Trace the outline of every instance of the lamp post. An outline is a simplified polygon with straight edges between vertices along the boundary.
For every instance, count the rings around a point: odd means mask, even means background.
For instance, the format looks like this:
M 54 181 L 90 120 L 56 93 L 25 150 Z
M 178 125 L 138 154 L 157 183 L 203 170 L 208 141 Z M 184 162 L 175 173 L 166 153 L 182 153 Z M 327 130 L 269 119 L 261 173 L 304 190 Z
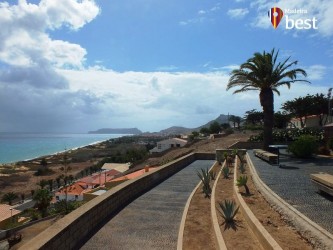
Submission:
M 328 95 L 327 93 L 328 99 L 328 119 L 329 123 L 332 122 L 331 115 L 331 108 L 330 104 L 331 102 L 331 98 L 332 90 L 333 88 L 329 88 L 328 91 Z
M 11 214 L 11 223 L 13 223 L 13 219 L 12 215 L 13 211 L 13 208 L 10 208 Z

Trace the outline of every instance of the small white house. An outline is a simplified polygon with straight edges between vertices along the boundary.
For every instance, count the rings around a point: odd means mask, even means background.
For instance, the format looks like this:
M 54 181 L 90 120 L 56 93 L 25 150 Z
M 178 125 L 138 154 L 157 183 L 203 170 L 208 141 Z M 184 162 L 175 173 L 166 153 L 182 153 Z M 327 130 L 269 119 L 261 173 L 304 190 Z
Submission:
M 320 127 L 320 120 L 319 115 L 310 115 L 312 116 L 304 117 L 302 118 L 304 125 L 305 128 L 316 127 Z M 298 118 L 292 118 L 288 126 L 290 128 L 302 128 L 300 119 Z M 325 125 L 325 122 L 328 123 L 331 121 L 332 121 L 332 117 L 327 117 L 327 115 L 322 115 L 323 117 L 323 125 Z
M 149 151 L 151 152 L 149 153 L 155 153 L 162 152 L 168 149 L 173 148 L 177 148 L 185 146 L 187 142 L 186 140 L 178 138 L 173 138 L 169 139 L 157 142 L 157 146 Z

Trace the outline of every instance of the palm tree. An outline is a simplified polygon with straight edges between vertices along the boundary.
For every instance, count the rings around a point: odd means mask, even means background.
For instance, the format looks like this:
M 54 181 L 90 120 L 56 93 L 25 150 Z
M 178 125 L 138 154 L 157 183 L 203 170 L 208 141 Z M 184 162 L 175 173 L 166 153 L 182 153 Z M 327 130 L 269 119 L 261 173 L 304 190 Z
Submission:
M 8 202 L 9 205 L 12 205 L 12 202 L 16 199 L 18 198 L 17 194 L 13 193 L 14 192 L 10 192 L 5 194 L 4 194 L 1 200 L 1 202 Z
M 257 90 L 261 93 L 259 95 L 260 103 L 263 109 L 264 117 L 264 149 L 268 149 L 268 147 L 273 141 L 272 131 L 274 123 L 274 97 L 273 92 L 280 94 L 277 88 L 283 85 L 287 85 L 290 89 L 290 84 L 296 82 L 309 82 L 305 80 L 299 80 L 296 78 L 300 75 L 307 76 L 306 72 L 301 68 L 292 69 L 290 68 L 297 64 L 297 61 L 289 62 L 290 56 L 282 62 L 277 61 L 279 53 L 273 49 L 270 54 L 265 52 L 261 53 L 256 52 L 252 58 L 248 59 L 245 63 L 241 64 L 239 69 L 233 70 L 227 86 L 227 90 L 234 87 L 242 87 L 234 92 L 234 94 L 252 90 Z
M 42 217 L 45 217 L 47 213 L 47 209 L 50 204 L 51 200 L 52 200 L 52 196 L 51 192 L 47 189 L 40 189 L 36 191 L 33 197 L 33 200 L 36 201 L 36 205 L 38 210 L 41 211 Z

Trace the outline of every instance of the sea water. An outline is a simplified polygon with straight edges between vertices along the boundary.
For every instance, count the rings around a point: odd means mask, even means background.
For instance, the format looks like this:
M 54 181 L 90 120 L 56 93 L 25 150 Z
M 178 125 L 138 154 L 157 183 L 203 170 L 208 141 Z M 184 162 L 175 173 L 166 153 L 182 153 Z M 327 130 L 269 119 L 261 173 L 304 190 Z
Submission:
M 46 134 L 24 133 L 0 133 L 0 163 L 9 163 L 31 159 L 42 156 L 52 154 L 66 150 L 80 147 L 114 138 L 117 138 L 123 136 L 118 134 Z

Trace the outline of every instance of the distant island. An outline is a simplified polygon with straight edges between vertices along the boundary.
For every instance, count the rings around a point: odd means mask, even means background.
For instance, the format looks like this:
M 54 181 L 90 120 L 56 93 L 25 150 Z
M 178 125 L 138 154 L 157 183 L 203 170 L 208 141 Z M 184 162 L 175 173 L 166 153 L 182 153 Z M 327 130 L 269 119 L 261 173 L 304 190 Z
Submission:
M 143 132 L 136 128 L 103 128 L 95 131 L 89 131 L 88 134 L 136 134 L 134 135 L 140 134 Z

